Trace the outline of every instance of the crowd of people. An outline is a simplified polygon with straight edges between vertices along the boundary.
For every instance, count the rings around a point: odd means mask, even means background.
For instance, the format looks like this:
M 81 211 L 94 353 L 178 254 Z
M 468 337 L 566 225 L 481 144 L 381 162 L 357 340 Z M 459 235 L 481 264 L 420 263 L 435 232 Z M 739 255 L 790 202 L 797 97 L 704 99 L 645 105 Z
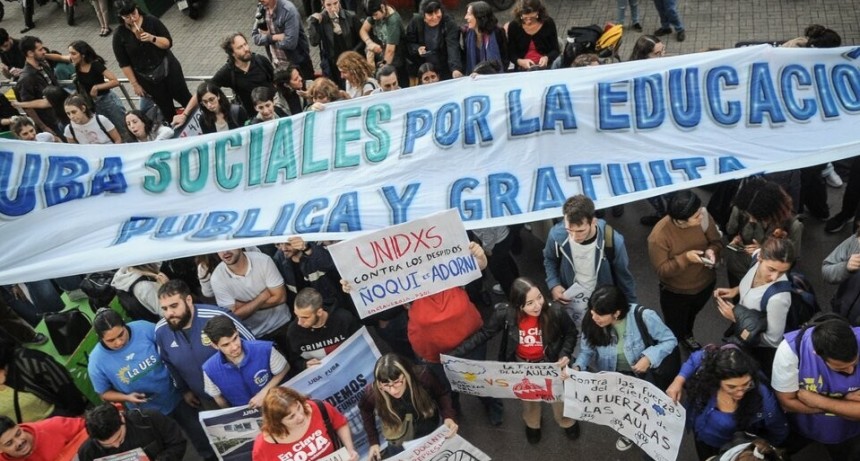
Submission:
M 840 213 L 832 217 L 821 211 L 821 188 L 842 183 L 832 168 L 822 166 L 722 185 L 728 198 L 715 209 L 706 208 L 695 190 L 683 190 L 649 200 L 656 212 L 642 222 L 653 227 L 647 240 L 649 260 L 658 278 L 660 313 L 640 306 L 624 235 L 607 223 L 590 198 L 580 194 L 565 201 L 560 219 L 542 236 L 545 274 L 521 275 L 515 259 L 522 227 L 506 226 L 470 231 L 470 250 L 488 279 L 437 293 L 360 320 L 324 242 L 307 242 L 296 236 L 274 246 L 238 248 L 192 258 L 119 268 L 111 279 L 126 316 L 99 305 L 92 325 L 99 339 L 87 367 L 94 389 L 104 402 L 93 407 L 73 385 L 70 375 L 49 356 L 23 347 L 49 340 L 34 330 L 38 312 L 62 309 L 59 293 L 76 289 L 75 279 L 30 282 L 0 289 L 0 326 L 9 340 L 0 347 L 0 460 L 56 460 L 65 445 L 73 445 L 83 461 L 140 448 L 152 459 L 182 459 L 188 441 L 204 460 L 216 457 L 197 419 L 199 411 L 245 405 L 261 409 L 263 425 L 252 449 L 254 460 L 302 455 L 315 460 L 345 446 L 352 460 L 358 458 L 347 419 L 329 404 L 280 385 L 303 370 L 314 366 L 364 326 L 372 328 L 388 352 L 379 359 L 359 405 L 373 459 L 383 459 L 402 451 L 403 443 L 432 433 L 440 424 L 456 435 L 460 418 L 460 396 L 451 390 L 439 355 L 487 360 L 489 341 L 501 335 L 500 362 L 548 362 L 564 370 L 621 372 L 663 386 L 668 396 L 684 404 L 699 459 L 784 459 L 811 443 L 822 444 L 833 460 L 860 459 L 860 372 L 858 366 L 859 318 L 829 314 L 795 321 L 800 300 L 793 270 L 800 253 L 803 207 L 835 233 L 860 215 L 860 165 L 853 163 Z M 75 40 L 65 53 L 50 52 L 36 36 L 14 39 L 0 28 L 0 70 L 17 80 L 15 105 L 0 99 L 0 121 L 21 140 L 89 144 L 156 141 L 171 138 L 199 111 L 200 133 L 220 132 L 313 110 L 322 110 L 331 102 L 482 73 L 520 72 L 606 64 L 617 60 L 617 54 L 579 53 L 559 44 L 557 27 L 540 0 L 520 0 L 505 24 L 483 0 L 469 3 L 462 27 L 437 0 L 423 0 L 408 25 L 385 0 L 367 0 L 354 12 L 335 0 L 322 0 L 320 11 L 305 16 L 289 0 L 260 0 L 261 14 L 249 38 L 237 31 L 221 42 L 228 61 L 193 93 L 188 90 L 169 30 L 155 17 L 142 13 L 132 0 L 117 0 L 115 9 L 123 22 L 113 35 L 114 58 L 135 92 L 148 103 L 128 112 L 113 92 L 120 81 L 88 43 Z M 824 279 L 835 285 L 847 316 L 860 289 L 860 232 L 846 239 L 822 263 Z M 673 0 L 655 0 L 662 26 L 655 33 L 638 37 L 629 60 L 660 58 L 666 51 L 662 37 L 674 32 L 679 42 L 687 36 Z M 730 324 L 723 345 L 700 345 L 692 331 L 701 311 L 710 302 Z M 542 435 L 540 402 L 521 402 L 526 443 L 538 444 Z M 786 46 L 839 46 L 838 33 L 813 25 Z M 555 421 L 569 440 L 580 438 L 581 423 L 564 416 L 561 401 L 551 404 Z M 480 397 L 489 424 L 502 425 L 505 407 L 498 398 Z M 681 348 L 689 356 L 667 383 L 656 371 Z M 633 31 L 641 31 L 637 0 L 618 0 L 618 23 L 630 7 Z M 54 68 L 72 66 L 74 86 L 62 88 Z M 718 288 L 716 270 L 725 266 L 729 286 Z M 319 76 L 310 55 L 310 46 L 320 47 Z M 488 291 L 497 291 L 507 299 L 491 308 Z M 624 452 L 635 443 L 621 436 L 614 446 Z M 265 55 L 251 52 L 250 41 L 266 50 Z M 114 33 L 104 22 L 101 35 Z

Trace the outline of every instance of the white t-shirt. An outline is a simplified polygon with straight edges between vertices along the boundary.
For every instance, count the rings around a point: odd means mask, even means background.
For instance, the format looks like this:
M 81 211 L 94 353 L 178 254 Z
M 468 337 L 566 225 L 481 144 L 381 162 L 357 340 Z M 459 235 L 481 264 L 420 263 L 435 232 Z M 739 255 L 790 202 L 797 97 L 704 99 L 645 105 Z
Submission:
M 274 376 L 280 373 L 287 367 L 287 362 L 283 355 L 275 348 L 273 346 L 269 359 L 269 367 Z M 219 396 L 223 393 L 219 388 L 204 371 L 203 373 L 204 383 L 204 390 L 209 396 L 214 397 Z
M 791 304 L 791 295 L 788 291 L 772 295 L 767 304 L 767 330 L 760 335 L 761 344 L 771 347 L 777 347 L 783 339 L 787 315 Z M 756 262 L 745 275 L 739 284 L 740 304 L 750 310 L 761 311 L 761 300 L 767 290 L 774 282 L 766 284 L 753 288 L 751 286 L 760 263 Z M 775 281 L 788 281 L 787 276 L 784 274 Z
M 64 134 L 66 138 L 73 138 L 71 130 L 74 129 L 76 139 L 78 144 L 111 144 L 113 142 L 108 133 L 115 128 L 115 127 L 106 116 L 98 115 L 90 118 L 88 122 L 82 125 L 71 122 L 65 129 Z M 99 117 L 104 130 L 98 124 L 96 117 Z
M 799 372 L 798 368 L 799 364 L 799 360 L 792 347 L 787 341 L 783 340 L 777 348 L 773 364 L 771 382 L 771 386 L 775 391 L 787 393 L 795 392 L 799 390 Z
M 577 282 L 588 292 L 593 292 L 597 283 L 596 260 L 597 250 L 597 241 L 596 237 L 593 241 L 587 244 L 579 244 L 570 239 L 569 241 L 572 259 L 575 275 L 575 282 Z
M 232 273 L 224 262 L 220 263 L 212 273 L 211 282 L 217 305 L 229 309 L 233 307 L 237 301 L 247 302 L 253 299 L 266 289 L 284 286 L 284 281 L 273 260 L 266 254 L 259 252 L 251 252 L 245 251 L 248 262 L 247 273 L 243 276 Z M 241 321 L 252 332 L 255 337 L 260 338 L 282 326 L 290 320 L 291 316 L 285 302 L 272 308 L 258 310 L 250 316 Z

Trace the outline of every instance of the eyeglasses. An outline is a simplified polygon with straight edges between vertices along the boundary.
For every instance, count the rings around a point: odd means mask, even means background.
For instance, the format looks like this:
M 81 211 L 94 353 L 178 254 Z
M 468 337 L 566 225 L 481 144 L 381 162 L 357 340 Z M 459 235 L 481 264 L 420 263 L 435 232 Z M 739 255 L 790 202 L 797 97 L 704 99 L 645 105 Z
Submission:
M 520 18 L 522 22 L 527 23 L 539 21 L 539 14 L 537 13 L 533 13 L 528 15 L 526 14 L 522 14 L 521 13 Z
M 734 392 L 739 391 L 746 392 L 753 389 L 755 386 L 755 381 L 751 380 L 744 385 L 734 385 L 724 384 L 722 385 L 727 392 Z
M 218 102 L 218 97 L 212 97 L 208 98 L 203 98 L 202 101 L 205 104 L 216 104 L 214 103 Z
M 380 382 L 379 384 L 380 388 L 384 389 L 393 390 L 393 389 L 402 385 L 405 383 L 405 378 L 406 377 L 402 376 L 401 377 L 393 381 L 388 382 L 384 383 Z

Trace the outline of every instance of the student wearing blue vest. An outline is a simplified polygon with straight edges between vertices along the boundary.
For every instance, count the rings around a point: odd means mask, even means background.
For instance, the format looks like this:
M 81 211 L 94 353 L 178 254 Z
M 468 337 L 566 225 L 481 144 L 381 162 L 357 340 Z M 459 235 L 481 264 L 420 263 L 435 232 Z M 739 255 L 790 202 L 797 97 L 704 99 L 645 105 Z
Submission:
M 241 338 L 231 318 L 224 315 L 211 318 L 203 328 L 203 333 L 210 338 L 211 344 L 218 352 L 207 360 L 203 365 L 204 391 L 214 399 L 221 408 L 246 405 L 255 408 L 261 407 L 266 394 L 270 389 L 278 386 L 289 371 L 289 366 L 283 355 L 273 348 L 273 343 L 268 341 L 246 341 Z

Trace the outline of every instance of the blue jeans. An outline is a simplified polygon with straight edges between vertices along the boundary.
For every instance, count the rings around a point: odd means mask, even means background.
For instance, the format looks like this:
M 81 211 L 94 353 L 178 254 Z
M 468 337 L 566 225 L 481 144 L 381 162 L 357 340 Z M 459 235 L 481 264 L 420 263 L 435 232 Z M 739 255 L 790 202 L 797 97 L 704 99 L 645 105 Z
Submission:
M 624 24 L 625 16 L 625 10 L 629 2 L 631 14 L 631 19 L 634 24 L 640 22 L 639 11 L 639 0 L 617 0 L 617 19 L 616 24 Z
M 677 10 L 677 0 L 654 0 L 654 4 L 660 18 L 661 28 L 666 29 L 670 28 L 670 26 L 674 28 L 675 32 L 679 32 L 685 30 Z
M 121 137 L 126 133 L 125 115 L 126 111 L 119 97 L 112 91 L 105 94 L 94 98 L 95 106 L 95 112 L 108 118 L 114 125 Z

